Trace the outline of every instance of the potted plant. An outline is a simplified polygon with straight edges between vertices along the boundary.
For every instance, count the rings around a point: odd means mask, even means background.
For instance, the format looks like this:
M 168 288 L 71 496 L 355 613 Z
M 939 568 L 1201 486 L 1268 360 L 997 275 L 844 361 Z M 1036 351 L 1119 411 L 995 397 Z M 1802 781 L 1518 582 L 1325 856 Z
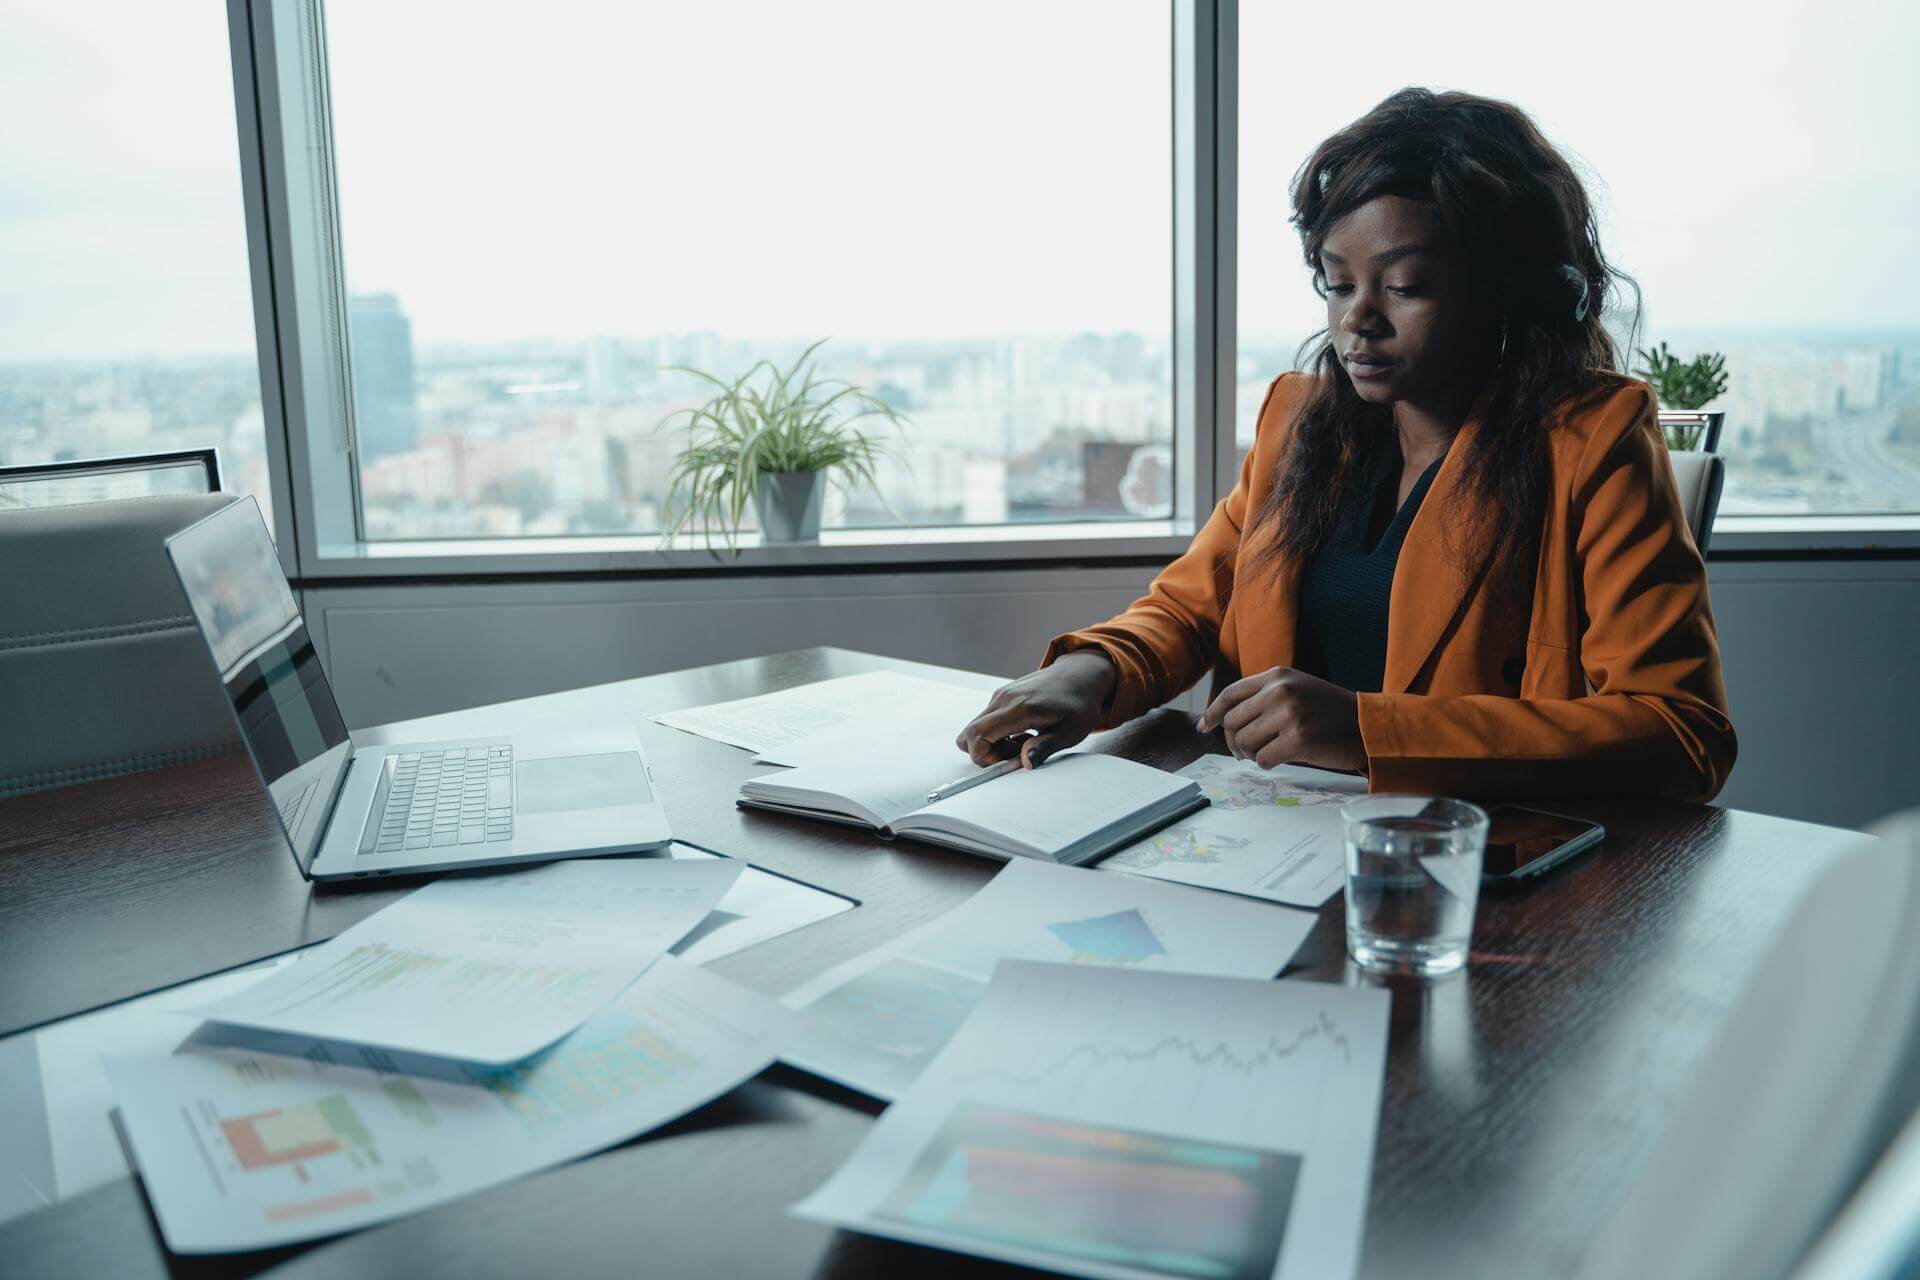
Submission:
M 1686 452 L 1700 446 L 1703 436 L 1710 442 L 1717 439 L 1724 411 L 1702 412 L 1703 407 L 1720 396 L 1726 388 L 1725 357 L 1720 353 L 1704 353 L 1687 362 L 1678 359 L 1662 341 L 1654 350 L 1640 349 L 1641 366 L 1634 372 L 1652 385 L 1662 407 L 1677 411 L 1670 422 L 1663 417 L 1662 426 L 1670 449 Z
M 905 423 L 892 408 L 853 383 L 818 377 L 812 360 L 824 339 L 811 344 L 786 370 L 764 358 L 731 382 L 696 368 L 673 366 L 711 385 L 716 392 L 705 404 L 670 415 L 661 424 L 663 429 L 684 417 L 688 440 L 669 473 L 663 525 L 669 539 L 698 518 L 711 552 L 714 527 L 723 528 L 729 547 L 735 547 L 739 525 L 750 501 L 754 505 L 763 539 L 771 544 L 812 541 L 818 538 L 825 484 L 833 479 L 878 490 L 874 464 L 887 453 L 883 444 L 856 424 L 867 419 L 881 419 L 897 428 Z

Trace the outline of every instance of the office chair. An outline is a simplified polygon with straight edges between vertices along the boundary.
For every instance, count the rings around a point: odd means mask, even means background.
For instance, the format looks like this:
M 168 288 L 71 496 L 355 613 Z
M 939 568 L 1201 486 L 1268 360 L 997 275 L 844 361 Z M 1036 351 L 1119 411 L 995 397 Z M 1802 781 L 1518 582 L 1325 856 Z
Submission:
M 0 510 L 77 504 L 139 496 L 218 493 L 222 485 L 217 450 L 209 448 L 60 462 L 0 466 Z
M 1920 856 L 1920 815 L 1908 815 L 1850 849 L 1817 878 L 1787 918 L 1696 1076 L 1695 1083 L 1619 1216 L 1601 1235 L 1581 1274 L 1584 1280 L 1623 1280 L 1654 1275 L 1679 1280 L 1740 1276 L 1745 1280 L 1897 1280 L 1920 1266 L 1920 1223 L 1898 1208 L 1920 1204 L 1912 1117 L 1920 1095 Z
M 163 550 L 165 538 L 232 501 L 226 494 L 166 494 L 110 500 L 79 500 L 69 489 L 66 501 L 0 507 L 0 734 L 0 798 L 223 754 L 236 740 L 230 713 L 207 660 L 205 645 Z
M 1690 530 L 1703 557 L 1706 553 L 1724 482 L 1725 462 L 1719 455 L 1705 452 L 1672 452 L 1669 457 Z

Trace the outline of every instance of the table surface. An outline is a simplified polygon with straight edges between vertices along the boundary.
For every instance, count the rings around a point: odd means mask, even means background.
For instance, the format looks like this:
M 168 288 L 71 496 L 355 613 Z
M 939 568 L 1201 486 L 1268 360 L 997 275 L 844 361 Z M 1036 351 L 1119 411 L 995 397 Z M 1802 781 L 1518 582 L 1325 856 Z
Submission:
M 1439 982 L 1365 977 L 1344 960 L 1342 902 L 1331 901 L 1285 976 L 1387 986 L 1392 992 L 1391 1039 L 1361 1269 L 1364 1276 L 1568 1275 L 1620 1205 L 1750 970 L 1799 895 L 1851 833 L 1771 817 L 1662 801 L 1623 799 L 1552 806 L 1604 822 L 1608 841 L 1530 890 L 1482 896 L 1469 968 Z M 169 1256 L 136 1184 L 123 1180 L 0 1226 L 8 1275 L 289 1275 L 611 1273 L 813 1276 L 1007 1274 L 1011 1268 L 795 1221 L 785 1209 L 820 1184 L 854 1148 L 879 1105 L 780 1066 L 673 1125 L 608 1152 L 383 1226 L 315 1245 L 218 1259 Z M 0 1035 L 325 939 L 419 882 L 339 889 L 308 886 L 281 841 L 265 796 L 244 760 L 231 757 L 0 802 Z M 859 908 L 713 963 L 717 973 L 775 995 L 956 905 L 995 872 L 995 863 L 923 846 L 883 844 L 853 830 L 735 808 L 738 782 L 760 770 L 745 752 L 651 723 L 652 714 L 878 668 L 978 681 L 944 669 L 836 649 L 812 649 L 544 696 L 366 731 L 359 740 L 459 736 L 585 720 L 637 722 L 677 836 L 859 900 Z M 1164 709 L 1098 739 L 1097 746 L 1172 770 L 1210 748 L 1185 715 Z

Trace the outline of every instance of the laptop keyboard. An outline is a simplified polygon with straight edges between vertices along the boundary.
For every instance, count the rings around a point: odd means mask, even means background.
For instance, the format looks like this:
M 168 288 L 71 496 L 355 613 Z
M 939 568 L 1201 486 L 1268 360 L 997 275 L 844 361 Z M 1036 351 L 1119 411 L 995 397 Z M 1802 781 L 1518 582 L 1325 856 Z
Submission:
M 511 840 L 513 832 L 511 745 L 492 745 L 397 754 L 392 756 L 393 774 L 374 851 L 383 852 Z
M 316 776 L 308 781 L 299 791 L 288 797 L 278 805 L 284 826 L 289 833 L 296 833 L 299 829 L 299 821 L 309 798 L 318 786 L 319 778 Z

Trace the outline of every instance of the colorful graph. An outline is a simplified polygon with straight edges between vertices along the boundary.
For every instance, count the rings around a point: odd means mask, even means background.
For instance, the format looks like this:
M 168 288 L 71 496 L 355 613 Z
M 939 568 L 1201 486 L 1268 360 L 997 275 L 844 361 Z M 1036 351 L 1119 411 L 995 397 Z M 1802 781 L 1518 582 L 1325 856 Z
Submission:
M 655 1085 L 686 1075 L 701 1066 L 699 1059 L 635 1018 L 601 1015 L 545 1055 L 495 1071 L 472 1070 L 476 1081 L 493 1093 L 531 1131 L 591 1112 Z
M 302 1104 L 219 1121 L 221 1132 L 243 1169 L 251 1170 L 312 1159 L 353 1148 L 371 1146 L 372 1136 L 345 1096 L 338 1093 Z
M 1071 953 L 1071 962 L 1079 964 L 1130 965 L 1167 953 L 1162 941 L 1136 908 L 1081 920 L 1049 924 L 1046 929 L 1065 944 Z
M 1253 807 L 1310 807 L 1341 804 L 1355 797 L 1356 791 L 1322 787 L 1244 772 L 1234 772 L 1223 776 L 1198 779 L 1200 785 L 1214 805 L 1231 810 Z
M 1058 1120 L 965 1102 L 953 1112 L 876 1214 L 925 1228 L 1174 1275 L 1268 1280 L 1279 1256 L 1301 1163 L 1299 1156 Z
M 1167 863 L 1212 864 L 1224 861 L 1223 853 L 1241 850 L 1250 846 L 1252 840 L 1186 827 L 1178 826 L 1166 829 L 1143 842 L 1109 859 L 1109 865 L 1138 870 L 1149 869 Z
M 571 997 L 597 977 L 585 971 L 504 960 L 454 958 L 438 954 L 393 947 L 377 942 L 358 945 L 339 959 L 304 976 L 304 980 L 288 987 L 284 1001 L 264 1013 L 275 1016 L 305 1006 L 328 1004 L 386 990 L 400 990 L 426 979 L 496 1003 L 526 1003 Z

